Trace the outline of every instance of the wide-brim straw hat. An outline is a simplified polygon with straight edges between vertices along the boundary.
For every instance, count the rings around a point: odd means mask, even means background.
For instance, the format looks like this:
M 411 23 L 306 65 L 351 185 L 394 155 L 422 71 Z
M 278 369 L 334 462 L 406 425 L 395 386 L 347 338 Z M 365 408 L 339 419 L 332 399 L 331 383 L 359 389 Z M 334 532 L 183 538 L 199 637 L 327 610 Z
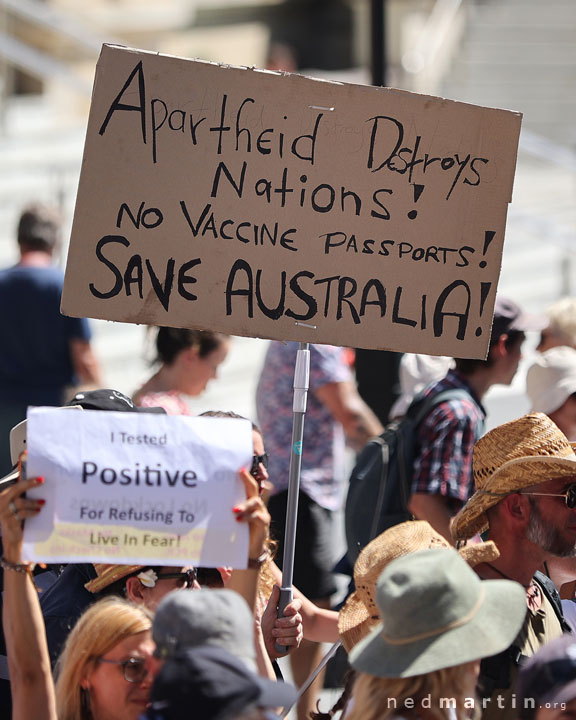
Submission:
M 510 646 L 523 624 L 527 608 L 525 590 L 517 583 L 507 580 L 481 580 L 454 549 L 434 549 L 415 552 L 392 561 L 382 573 L 376 585 L 376 598 L 382 621 L 350 651 L 350 664 L 357 670 L 379 677 L 411 677 L 462 664 L 500 653 Z
M 147 566 L 136 566 L 112 564 L 93 564 L 98 577 L 91 580 L 85 584 L 85 588 L 94 594 L 100 592 L 117 581 L 138 571 L 143 569 Z
M 453 520 L 451 527 L 452 536 L 456 540 L 466 540 L 487 529 L 489 524 L 486 511 L 508 495 L 523 489 L 537 485 L 553 478 L 576 476 L 576 455 L 568 439 L 548 416 L 542 413 L 532 413 L 515 420 L 496 427 L 476 442 L 473 453 L 473 471 L 475 492 Z
M 338 628 L 342 644 L 348 653 L 381 620 L 375 597 L 376 584 L 380 575 L 390 562 L 415 551 L 438 548 L 451 549 L 451 545 L 425 521 L 408 521 L 388 529 L 369 543 L 360 553 L 354 567 L 355 590 L 349 597 L 339 614 Z M 465 560 L 472 566 L 482 562 L 492 562 L 500 556 L 495 543 L 489 542 L 468 546 L 459 551 Z

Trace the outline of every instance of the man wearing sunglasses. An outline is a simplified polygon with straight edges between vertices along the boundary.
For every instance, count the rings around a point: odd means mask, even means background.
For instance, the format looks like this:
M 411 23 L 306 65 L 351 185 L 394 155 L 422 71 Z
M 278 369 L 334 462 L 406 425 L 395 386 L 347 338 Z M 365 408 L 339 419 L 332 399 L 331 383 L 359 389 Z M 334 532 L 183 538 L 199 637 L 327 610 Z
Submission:
M 498 656 L 481 661 L 480 688 L 485 704 L 482 718 L 517 718 L 517 709 L 514 705 L 513 688 L 519 665 L 540 647 L 569 629 L 564 619 L 558 594 L 550 580 L 538 572 L 550 556 L 568 558 L 576 556 L 576 456 L 566 437 L 547 415 L 533 413 L 493 429 L 475 444 L 473 464 L 475 493 L 453 520 L 451 530 L 455 541 L 469 540 L 484 532 L 497 545 L 500 555 L 493 563 L 480 563 L 475 569 L 482 579 L 512 579 L 526 588 L 527 606 L 526 618 L 520 633 L 509 650 Z

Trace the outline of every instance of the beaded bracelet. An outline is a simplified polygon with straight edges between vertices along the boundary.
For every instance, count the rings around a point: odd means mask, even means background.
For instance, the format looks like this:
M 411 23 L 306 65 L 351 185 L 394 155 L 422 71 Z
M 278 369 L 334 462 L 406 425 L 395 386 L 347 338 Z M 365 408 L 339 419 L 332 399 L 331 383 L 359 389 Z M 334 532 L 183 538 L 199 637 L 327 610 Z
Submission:
M 19 564 L 11 562 L 2 557 L 0 559 L 0 566 L 2 569 L 16 572 L 24 574 L 31 574 L 31 565 L 28 563 Z

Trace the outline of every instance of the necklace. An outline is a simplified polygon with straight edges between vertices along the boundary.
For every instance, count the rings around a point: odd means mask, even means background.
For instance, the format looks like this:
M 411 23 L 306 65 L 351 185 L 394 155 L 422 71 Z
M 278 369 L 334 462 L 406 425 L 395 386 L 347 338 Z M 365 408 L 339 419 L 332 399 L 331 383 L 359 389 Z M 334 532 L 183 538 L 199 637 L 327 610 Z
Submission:
M 486 562 L 485 565 L 486 565 L 503 578 L 511 581 L 518 582 L 512 578 L 490 563 Z M 532 580 L 529 585 L 524 585 L 520 583 L 527 591 L 534 584 Z

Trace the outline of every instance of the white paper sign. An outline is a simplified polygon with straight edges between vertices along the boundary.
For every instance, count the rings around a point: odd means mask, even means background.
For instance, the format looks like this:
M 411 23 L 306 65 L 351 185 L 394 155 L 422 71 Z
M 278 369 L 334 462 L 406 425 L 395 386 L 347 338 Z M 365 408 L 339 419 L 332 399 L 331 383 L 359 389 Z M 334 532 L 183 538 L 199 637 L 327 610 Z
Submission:
M 235 521 L 232 508 L 245 498 L 244 487 L 238 475 L 239 468 L 249 465 L 252 452 L 251 422 L 235 419 L 170 416 L 159 414 L 92 411 L 68 413 L 56 408 L 36 408 L 29 411 L 27 429 L 28 477 L 43 476 L 46 484 L 29 493 L 31 497 L 43 497 L 47 503 L 37 517 L 26 521 L 24 533 L 24 555 L 27 560 L 50 562 L 109 562 L 123 564 L 185 565 L 246 567 L 248 550 L 248 527 Z

